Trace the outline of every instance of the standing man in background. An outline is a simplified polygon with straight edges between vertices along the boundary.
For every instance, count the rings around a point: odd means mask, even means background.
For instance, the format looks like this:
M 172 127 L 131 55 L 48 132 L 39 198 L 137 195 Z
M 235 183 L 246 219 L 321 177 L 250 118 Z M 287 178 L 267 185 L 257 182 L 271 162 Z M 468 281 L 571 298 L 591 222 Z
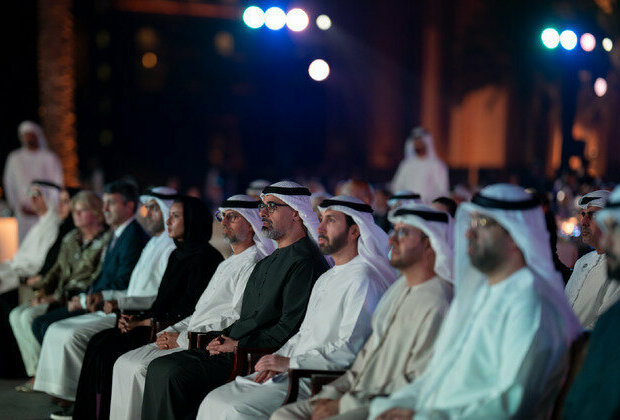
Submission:
M 9 206 L 13 211 L 18 222 L 18 235 L 20 244 L 28 231 L 37 222 L 38 217 L 31 205 L 29 194 L 29 186 L 33 180 L 38 179 L 49 181 L 59 185 L 63 185 L 63 173 L 58 157 L 48 149 L 46 139 L 40 126 L 32 121 L 24 121 L 18 127 L 18 136 L 22 146 L 9 154 L 6 161 L 3 178 L 6 199 Z

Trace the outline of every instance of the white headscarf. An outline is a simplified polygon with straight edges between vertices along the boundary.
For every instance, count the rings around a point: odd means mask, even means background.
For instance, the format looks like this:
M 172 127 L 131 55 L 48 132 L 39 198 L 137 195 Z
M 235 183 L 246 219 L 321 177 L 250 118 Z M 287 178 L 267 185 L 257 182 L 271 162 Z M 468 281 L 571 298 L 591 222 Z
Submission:
M 405 143 L 405 159 L 411 158 L 424 159 L 437 159 L 437 157 L 434 145 L 434 140 L 431 134 L 422 127 L 415 127 L 411 132 Z M 415 153 L 414 140 L 419 139 L 425 143 L 426 147 L 426 156 L 422 157 L 419 156 Z
M 168 235 L 168 229 L 166 221 L 169 216 L 170 208 L 178 194 L 176 190 L 169 187 L 162 186 L 149 189 L 144 194 L 139 197 L 141 204 L 145 204 L 151 200 L 155 200 L 159 207 L 164 221 L 165 234 Z
M 422 204 L 422 200 L 420 194 L 413 192 L 409 190 L 399 190 L 392 195 L 387 201 L 388 206 L 392 209 L 394 209 L 397 207 L 405 206 L 411 204 Z
M 565 327 L 566 336 L 574 339 L 582 329 L 568 302 L 563 289 L 563 281 L 553 265 L 547 230 L 542 209 L 535 198 L 520 187 L 509 184 L 496 184 L 486 187 L 473 197 L 472 202 L 461 204 L 457 212 L 455 234 L 454 276 L 455 294 L 449 313 L 442 326 L 440 334 L 435 344 L 434 354 L 422 377 L 413 382 L 411 390 L 422 404 L 434 393 L 441 378 L 448 374 L 462 347 L 455 344 L 464 342 L 463 335 L 470 331 L 466 326 L 470 324 L 481 306 L 479 301 L 488 281 L 485 275 L 472 266 L 467 250 L 468 241 L 465 235 L 470 226 L 472 213 L 478 213 L 494 219 L 508 232 L 523 254 L 527 266 L 539 281 L 535 282 L 539 292 L 555 308 Z
M 610 191 L 604 190 L 598 190 L 586 194 L 579 199 L 577 205 L 580 209 L 584 210 L 592 207 L 596 207 L 603 208 L 605 205 L 610 195 Z
M 452 217 L 447 213 L 423 204 L 411 204 L 392 210 L 389 214 L 388 219 L 392 224 L 403 223 L 410 225 L 421 230 L 429 239 L 435 254 L 434 272 L 443 279 L 452 282 L 453 280 L 453 243 L 454 225 Z
M 265 257 L 271 254 L 275 250 L 274 242 L 260 234 L 262 227 L 261 217 L 259 215 L 258 205 L 260 202 L 247 195 L 238 194 L 240 195 L 234 195 L 225 200 L 218 209 L 221 213 L 228 210 L 233 210 L 239 213 L 251 226 L 254 232 L 253 238 L 256 245 L 261 254 Z
M 455 256 L 455 283 L 457 299 L 473 294 L 487 282 L 486 276 L 472 266 L 467 252 L 468 242 L 466 238 L 466 232 L 469 228 L 471 220 L 471 214 L 475 212 L 493 218 L 508 232 L 523 254 L 526 264 L 531 271 L 548 285 L 551 290 L 556 291 L 559 299 L 565 300 L 563 282 L 560 275 L 555 269 L 549 244 L 549 237 L 542 209 L 537 199 L 522 188 L 511 184 L 495 184 L 486 187 L 473 197 L 471 202 L 462 203 L 459 207 L 457 213 L 455 235 L 456 239 Z
M 40 150 L 41 149 L 48 149 L 47 141 L 42 129 L 39 125 L 34 122 L 30 121 L 24 121 L 20 123 L 17 130 L 20 141 L 23 144 L 22 138 L 24 133 L 29 132 L 33 132 L 38 140 Z
M 396 271 L 390 265 L 388 259 L 389 246 L 387 234 L 374 222 L 372 208 L 359 199 L 351 196 L 343 195 L 339 195 L 325 200 L 319 205 L 319 209 L 323 212 L 328 209 L 340 212 L 350 216 L 360 229 L 360 236 L 358 240 L 358 253 L 360 257 L 367 261 L 370 267 L 378 272 L 379 276 L 382 280 L 386 289 L 396 280 Z
M 52 209 L 57 213 L 57 208 L 59 204 L 60 197 L 60 193 L 62 189 L 62 186 L 52 182 L 45 180 L 37 180 L 39 179 L 31 181 L 31 186 L 35 186 L 39 189 L 41 193 L 45 203 L 48 209 L 48 213 Z
M 615 219 L 616 221 L 620 221 L 620 186 L 617 186 L 610 194 L 608 197 L 608 200 L 604 208 L 596 213 L 594 217 L 596 221 L 603 230 L 606 230 L 605 221 L 611 218 Z
M 278 198 L 288 205 L 293 209 L 298 212 L 309 235 L 314 242 L 318 245 L 318 235 L 317 231 L 319 223 L 318 218 L 313 210 L 310 198 L 311 194 L 307 188 L 291 181 L 281 181 L 265 187 L 259 198 L 263 199 L 267 195 L 272 195 Z

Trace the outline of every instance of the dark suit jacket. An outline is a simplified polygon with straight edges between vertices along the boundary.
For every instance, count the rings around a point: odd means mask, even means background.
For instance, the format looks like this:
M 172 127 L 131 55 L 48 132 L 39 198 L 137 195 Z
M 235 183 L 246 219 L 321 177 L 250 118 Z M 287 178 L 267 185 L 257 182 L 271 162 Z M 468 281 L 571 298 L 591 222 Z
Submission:
M 89 293 L 95 293 L 104 290 L 122 290 L 127 289 L 131 274 L 141 254 L 142 250 L 149 238 L 135 219 L 125 228 L 111 250 L 108 245 L 100 274 L 89 290 Z

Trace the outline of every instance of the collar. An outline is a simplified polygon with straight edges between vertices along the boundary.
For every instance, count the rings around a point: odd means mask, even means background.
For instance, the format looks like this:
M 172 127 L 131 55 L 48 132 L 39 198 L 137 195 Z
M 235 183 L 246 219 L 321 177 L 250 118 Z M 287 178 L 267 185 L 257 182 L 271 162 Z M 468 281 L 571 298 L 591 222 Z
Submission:
M 118 238 L 119 238 L 127 226 L 136 219 L 136 218 L 135 214 L 128 219 L 121 225 L 113 231 L 115 237 Z

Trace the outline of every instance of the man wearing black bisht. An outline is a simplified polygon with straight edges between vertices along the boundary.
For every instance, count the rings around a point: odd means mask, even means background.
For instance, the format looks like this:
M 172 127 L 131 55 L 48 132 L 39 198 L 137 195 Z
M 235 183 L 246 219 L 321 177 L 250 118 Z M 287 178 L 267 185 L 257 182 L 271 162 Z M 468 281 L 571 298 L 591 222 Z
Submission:
M 317 278 L 330 267 L 317 247 L 317 235 L 318 219 L 312 209 L 309 190 L 292 182 L 284 181 L 266 187 L 261 195 L 262 203 L 259 207 L 263 223 L 262 234 L 278 243 L 278 249 L 257 264 L 249 278 L 243 297 L 240 319 L 223 331 L 212 334 L 212 340 L 206 349 L 194 349 L 175 353 L 155 359 L 148 367 L 142 409 L 142 419 L 194 419 L 203 398 L 213 389 L 225 383 L 232 372 L 234 347 L 267 347 L 278 348 L 297 332 L 305 314 L 310 293 Z
M 105 330 L 95 335 L 90 341 L 85 354 L 79 381 L 73 418 L 80 419 L 105 419 L 109 418 L 113 367 L 116 359 L 126 352 L 148 343 L 151 335 L 151 324 L 153 320 L 174 323 L 190 315 L 216 269 L 223 259 L 220 253 L 208 243 L 211 237 L 213 219 L 205 204 L 198 199 L 191 197 L 181 197 L 172 204 L 167 222 L 170 237 L 173 238 L 177 247 L 171 254 L 155 300 L 151 308 L 139 317 L 123 315 L 116 328 Z

